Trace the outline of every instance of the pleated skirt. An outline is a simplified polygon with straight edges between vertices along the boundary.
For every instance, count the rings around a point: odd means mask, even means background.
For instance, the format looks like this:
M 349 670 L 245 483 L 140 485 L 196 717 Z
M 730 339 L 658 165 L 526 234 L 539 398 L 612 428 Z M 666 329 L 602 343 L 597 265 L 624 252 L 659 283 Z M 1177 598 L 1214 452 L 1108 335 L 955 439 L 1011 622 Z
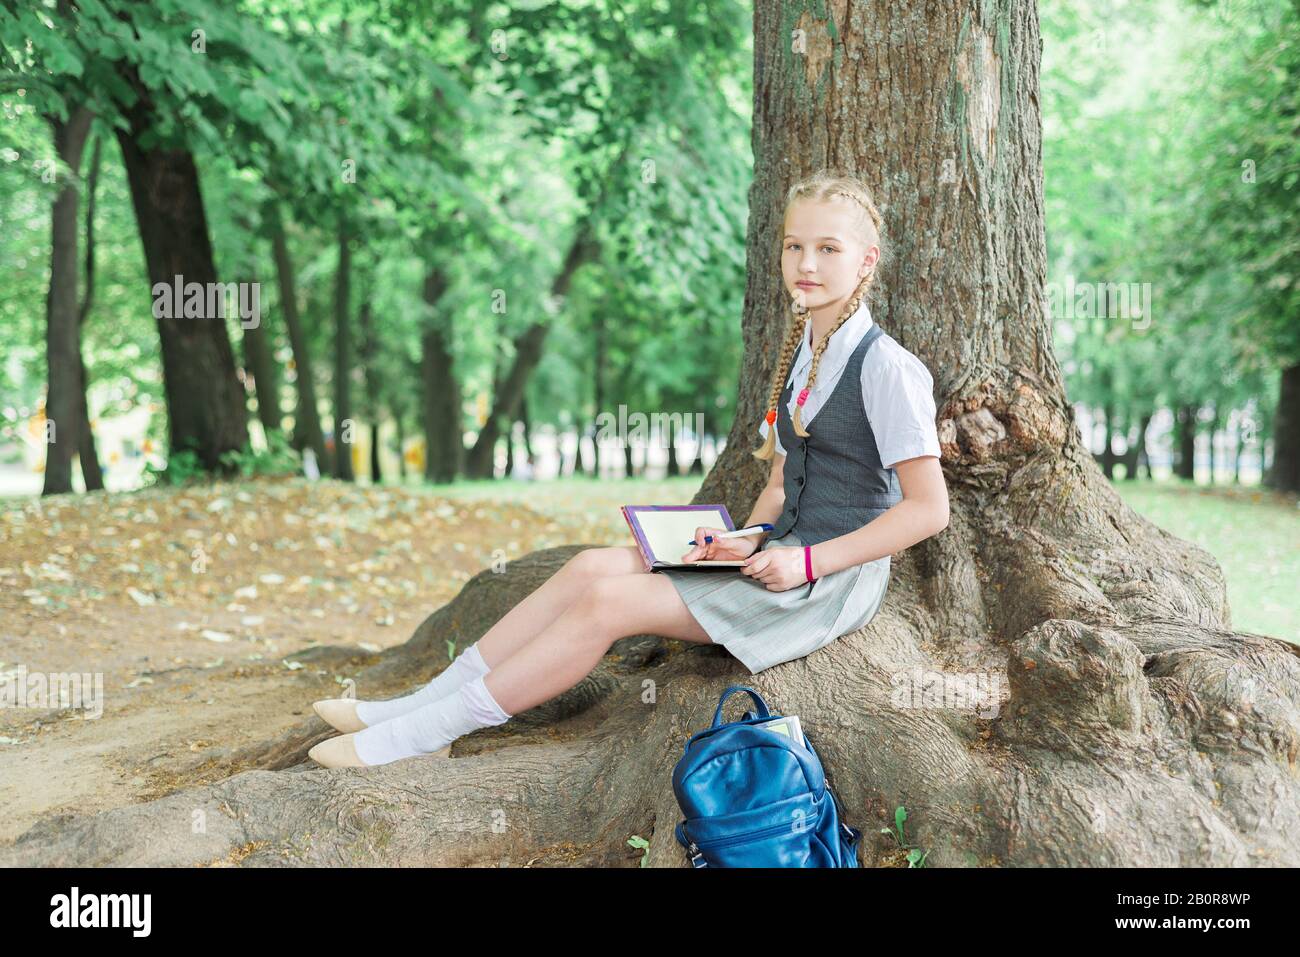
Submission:
M 883 601 L 890 575 L 890 556 L 841 570 L 784 591 L 770 591 L 764 583 L 738 572 L 695 572 L 669 569 L 657 572 L 670 578 L 690 612 L 715 644 L 722 645 L 754 674 L 776 665 L 809 655 L 843 635 L 860 629 L 875 615 Z M 793 531 L 765 544 L 765 548 L 803 545 Z

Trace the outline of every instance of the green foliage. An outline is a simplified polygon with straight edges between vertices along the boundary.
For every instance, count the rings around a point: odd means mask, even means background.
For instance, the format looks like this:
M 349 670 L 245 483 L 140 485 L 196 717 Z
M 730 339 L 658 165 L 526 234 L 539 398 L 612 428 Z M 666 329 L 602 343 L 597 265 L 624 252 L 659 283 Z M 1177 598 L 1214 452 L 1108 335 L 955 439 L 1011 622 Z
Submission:
M 268 448 L 264 449 L 252 449 L 251 443 L 239 451 L 229 451 L 220 456 L 219 460 L 222 465 L 236 471 L 244 478 L 255 476 L 278 476 L 295 475 L 301 473 L 301 460 L 297 451 L 293 449 L 282 432 L 270 432 L 267 437 Z
M 894 826 L 892 830 L 887 827 L 881 829 L 880 833 L 893 835 L 900 848 L 910 850 L 906 857 L 909 868 L 923 867 L 928 851 L 923 853 L 918 845 L 907 843 L 904 830 L 904 823 L 908 817 L 904 806 L 900 806 L 896 809 Z
M 1300 311 L 1294 279 L 1300 250 L 1294 240 L 1300 190 L 1290 189 L 1300 164 L 1300 142 L 1291 133 L 1299 122 L 1296 11 L 1271 0 L 1187 3 L 1182 0 L 1145 0 L 1135 3 L 1046 0 L 1042 3 L 1045 203 L 1050 279 L 1059 290 L 1069 279 L 1082 284 L 1146 284 L 1151 312 L 1140 320 L 1057 316 L 1055 333 L 1071 400 L 1115 414 L 1121 431 L 1158 409 L 1187 405 L 1212 410 L 1220 426 L 1235 409 L 1256 429 L 1271 416 L 1277 367 L 1300 357 Z M 1243 184 L 1243 162 L 1258 176 L 1258 184 Z
M 642 837 L 635 835 L 628 839 L 627 844 L 630 846 L 644 851 L 640 859 L 640 867 L 647 867 L 649 843 Z
M 169 454 L 165 466 L 159 469 L 150 464 L 145 466 L 146 484 L 151 485 L 182 486 L 201 479 L 208 479 L 208 474 L 196 452 L 187 448 Z

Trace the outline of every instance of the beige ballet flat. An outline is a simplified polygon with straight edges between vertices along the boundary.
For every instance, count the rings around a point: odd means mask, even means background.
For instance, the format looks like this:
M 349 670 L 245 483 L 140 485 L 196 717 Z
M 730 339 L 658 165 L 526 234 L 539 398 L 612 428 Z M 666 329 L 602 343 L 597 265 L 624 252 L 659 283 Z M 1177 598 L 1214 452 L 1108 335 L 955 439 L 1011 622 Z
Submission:
M 369 727 L 356 714 L 356 700 L 349 698 L 336 698 L 314 702 L 312 706 L 316 713 L 327 723 L 339 731 L 345 733 L 353 733 Z
M 309 750 L 308 756 L 323 766 L 331 768 L 344 767 L 372 767 L 357 756 L 354 743 L 355 734 L 350 733 L 338 736 L 319 743 Z M 450 759 L 450 744 L 430 755 L 416 755 Z
M 369 767 L 356 753 L 353 734 L 344 734 L 319 743 L 309 750 L 308 756 L 326 768 L 351 767 Z

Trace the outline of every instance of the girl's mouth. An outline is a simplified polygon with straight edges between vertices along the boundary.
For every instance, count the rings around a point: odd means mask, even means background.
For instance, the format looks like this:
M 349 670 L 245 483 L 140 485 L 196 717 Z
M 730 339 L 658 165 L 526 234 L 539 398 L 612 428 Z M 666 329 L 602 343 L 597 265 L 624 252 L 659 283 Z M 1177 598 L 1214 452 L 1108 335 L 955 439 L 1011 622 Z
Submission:
M 820 286 L 820 283 L 818 283 L 807 281 L 799 281 L 795 284 L 800 288 L 814 288 Z

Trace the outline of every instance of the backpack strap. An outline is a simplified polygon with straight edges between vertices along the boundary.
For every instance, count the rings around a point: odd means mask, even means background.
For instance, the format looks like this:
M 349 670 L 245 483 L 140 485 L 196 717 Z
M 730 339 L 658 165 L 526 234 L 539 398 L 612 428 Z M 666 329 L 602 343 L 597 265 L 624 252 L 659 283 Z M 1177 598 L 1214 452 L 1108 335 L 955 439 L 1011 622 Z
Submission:
M 768 707 L 758 692 L 748 686 L 731 686 L 724 691 L 719 701 L 711 727 L 717 728 L 721 723 L 723 709 L 727 699 L 730 695 L 738 691 L 742 691 L 749 694 L 755 705 L 758 717 L 767 718 L 771 716 Z

